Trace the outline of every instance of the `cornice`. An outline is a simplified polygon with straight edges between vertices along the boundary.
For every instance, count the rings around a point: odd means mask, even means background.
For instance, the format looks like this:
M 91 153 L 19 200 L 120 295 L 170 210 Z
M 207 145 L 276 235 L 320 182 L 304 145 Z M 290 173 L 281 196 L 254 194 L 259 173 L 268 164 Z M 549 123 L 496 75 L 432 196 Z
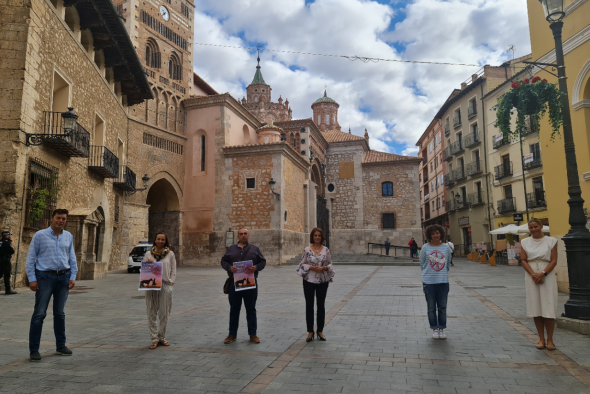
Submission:
M 583 44 L 590 39 L 590 25 L 589 25 L 579 31 L 563 43 L 563 50 L 564 56 L 571 52 Z M 555 51 L 554 49 L 549 52 L 536 60 L 536 62 L 549 63 L 555 63 L 556 59 Z M 536 66 L 533 66 L 533 75 L 538 73 L 544 68 Z
M 291 127 L 309 126 L 311 131 L 310 130 L 310 135 L 315 138 L 316 142 L 319 142 L 323 149 L 326 150 L 328 146 L 328 143 L 320 130 L 312 119 L 306 118 L 308 119 L 299 119 L 288 121 L 279 122 L 275 122 L 276 125 L 278 125 L 284 129 L 287 129 Z
M 131 117 L 129 117 L 129 121 L 137 123 L 150 128 L 151 129 L 155 131 L 167 134 L 173 137 L 179 138 L 185 140 L 186 142 L 187 138 L 187 137 L 183 135 L 177 134 L 153 125 L 144 122 Z
M 243 120 L 248 121 L 253 128 L 257 129 L 263 125 L 257 118 L 253 115 L 240 103 L 228 93 L 202 97 L 189 98 L 182 101 L 186 111 L 219 106 L 224 106 L 229 108 L 239 115 Z
M 285 141 L 281 141 L 279 142 L 264 144 L 241 145 L 233 146 L 225 146 L 222 148 L 224 152 L 224 156 L 229 158 L 232 157 L 257 156 L 265 155 L 280 154 L 292 160 L 298 167 L 304 171 L 308 171 L 310 164 Z
M 570 14 L 588 0 L 575 0 L 573 1 L 565 7 L 566 17 L 570 15 L 572 15 Z

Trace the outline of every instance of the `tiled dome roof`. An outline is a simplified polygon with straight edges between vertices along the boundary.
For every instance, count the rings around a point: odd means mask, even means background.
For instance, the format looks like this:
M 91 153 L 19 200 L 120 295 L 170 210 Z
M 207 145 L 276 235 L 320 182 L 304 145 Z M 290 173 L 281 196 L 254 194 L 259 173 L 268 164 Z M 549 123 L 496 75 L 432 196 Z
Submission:
M 324 96 L 316 100 L 313 104 L 320 103 L 337 103 L 336 101 L 329 97 L 327 97 L 327 93 L 325 90 L 324 95 Z

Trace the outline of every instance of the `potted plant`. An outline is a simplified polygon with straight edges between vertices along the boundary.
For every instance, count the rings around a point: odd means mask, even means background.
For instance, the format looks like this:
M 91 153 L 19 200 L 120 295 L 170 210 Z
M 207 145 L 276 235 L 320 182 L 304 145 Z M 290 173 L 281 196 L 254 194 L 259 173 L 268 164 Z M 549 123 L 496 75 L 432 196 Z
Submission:
M 552 128 L 551 139 L 553 140 L 563 123 L 561 99 L 562 92 L 557 88 L 556 84 L 551 84 L 537 76 L 531 80 L 527 79 L 513 82 L 509 91 L 502 97 L 494 108 L 497 114 L 495 126 L 500 129 L 506 139 L 511 133 L 518 137 L 525 127 L 525 122 L 527 115 L 531 120 L 531 124 L 539 124 L 541 118 L 548 112 L 549 114 L 549 120 Z M 515 130 L 511 130 L 511 118 L 513 109 L 517 109 L 517 121 Z

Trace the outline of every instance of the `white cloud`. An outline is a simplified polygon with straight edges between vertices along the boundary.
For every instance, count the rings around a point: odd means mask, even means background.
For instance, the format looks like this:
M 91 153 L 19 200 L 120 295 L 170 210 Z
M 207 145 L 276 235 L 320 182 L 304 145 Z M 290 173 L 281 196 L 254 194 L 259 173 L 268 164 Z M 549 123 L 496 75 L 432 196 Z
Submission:
M 507 59 L 505 51 L 509 44 L 516 44 L 518 57 L 530 52 L 527 18 L 526 2 L 509 0 L 416 0 L 407 4 L 404 10 L 406 17 L 390 31 L 391 20 L 398 11 L 392 8 L 406 2 L 392 1 L 390 6 L 366 0 L 317 0 L 306 7 L 304 0 L 197 0 L 195 16 L 195 42 L 240 46 L 259 43 L 273 49 L 340 55 L 353 55 L 395 59 L 487 64 L 498 64 Z M 328 94 L 340 104 L 339 123 L 344 131 L 351 127 L 353 133 L 362 136 L 366 127 L 370 133 L 372 148 L 395 152 L 392 146 L 401 144 L 405 153 L 414 154 L 414 145 L 450 92 L 478 68 L 406 64 L 388 62 L 366 63 L 339 58 L 266 52 L 262 53 L 262 71 L 266 82 L 272 86 L 273 100 L 288 98 L 295 118 L 312 117 L 311 104 L 323 94 L 324 83 L 328 85 Z M 243 87 L 251 82 L 255 71 L 256 54 L 242 49 L 215 48 L 194 45 L 194 70 L 220 92 L 228 91 L 239 99 L 245 94 Z M 393 44 L 405 44 L 405 51 L 398 53 Z

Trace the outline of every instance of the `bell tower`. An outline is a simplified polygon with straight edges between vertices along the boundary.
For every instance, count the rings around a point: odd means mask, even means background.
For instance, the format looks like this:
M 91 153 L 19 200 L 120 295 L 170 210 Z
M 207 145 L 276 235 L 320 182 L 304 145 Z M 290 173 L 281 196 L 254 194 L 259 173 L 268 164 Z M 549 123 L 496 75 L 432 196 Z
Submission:
M 246 88 L 247 96 L 247 104 L 267 103 L 271 103 L 271 87 L 265 82 L 261 72 L 260 59 L 258 50 L 257 64 L 256 69 L 255 75 L 250 85 Z
M 324 96 L 316 100 L 311 107 L 313 111 L 313 120 L 321 131 L 334 130 L 342 130 L 338 122 L 338 112 L 339 104 L 334 100 L 327 96 L 327 90 L 324 91 Z

